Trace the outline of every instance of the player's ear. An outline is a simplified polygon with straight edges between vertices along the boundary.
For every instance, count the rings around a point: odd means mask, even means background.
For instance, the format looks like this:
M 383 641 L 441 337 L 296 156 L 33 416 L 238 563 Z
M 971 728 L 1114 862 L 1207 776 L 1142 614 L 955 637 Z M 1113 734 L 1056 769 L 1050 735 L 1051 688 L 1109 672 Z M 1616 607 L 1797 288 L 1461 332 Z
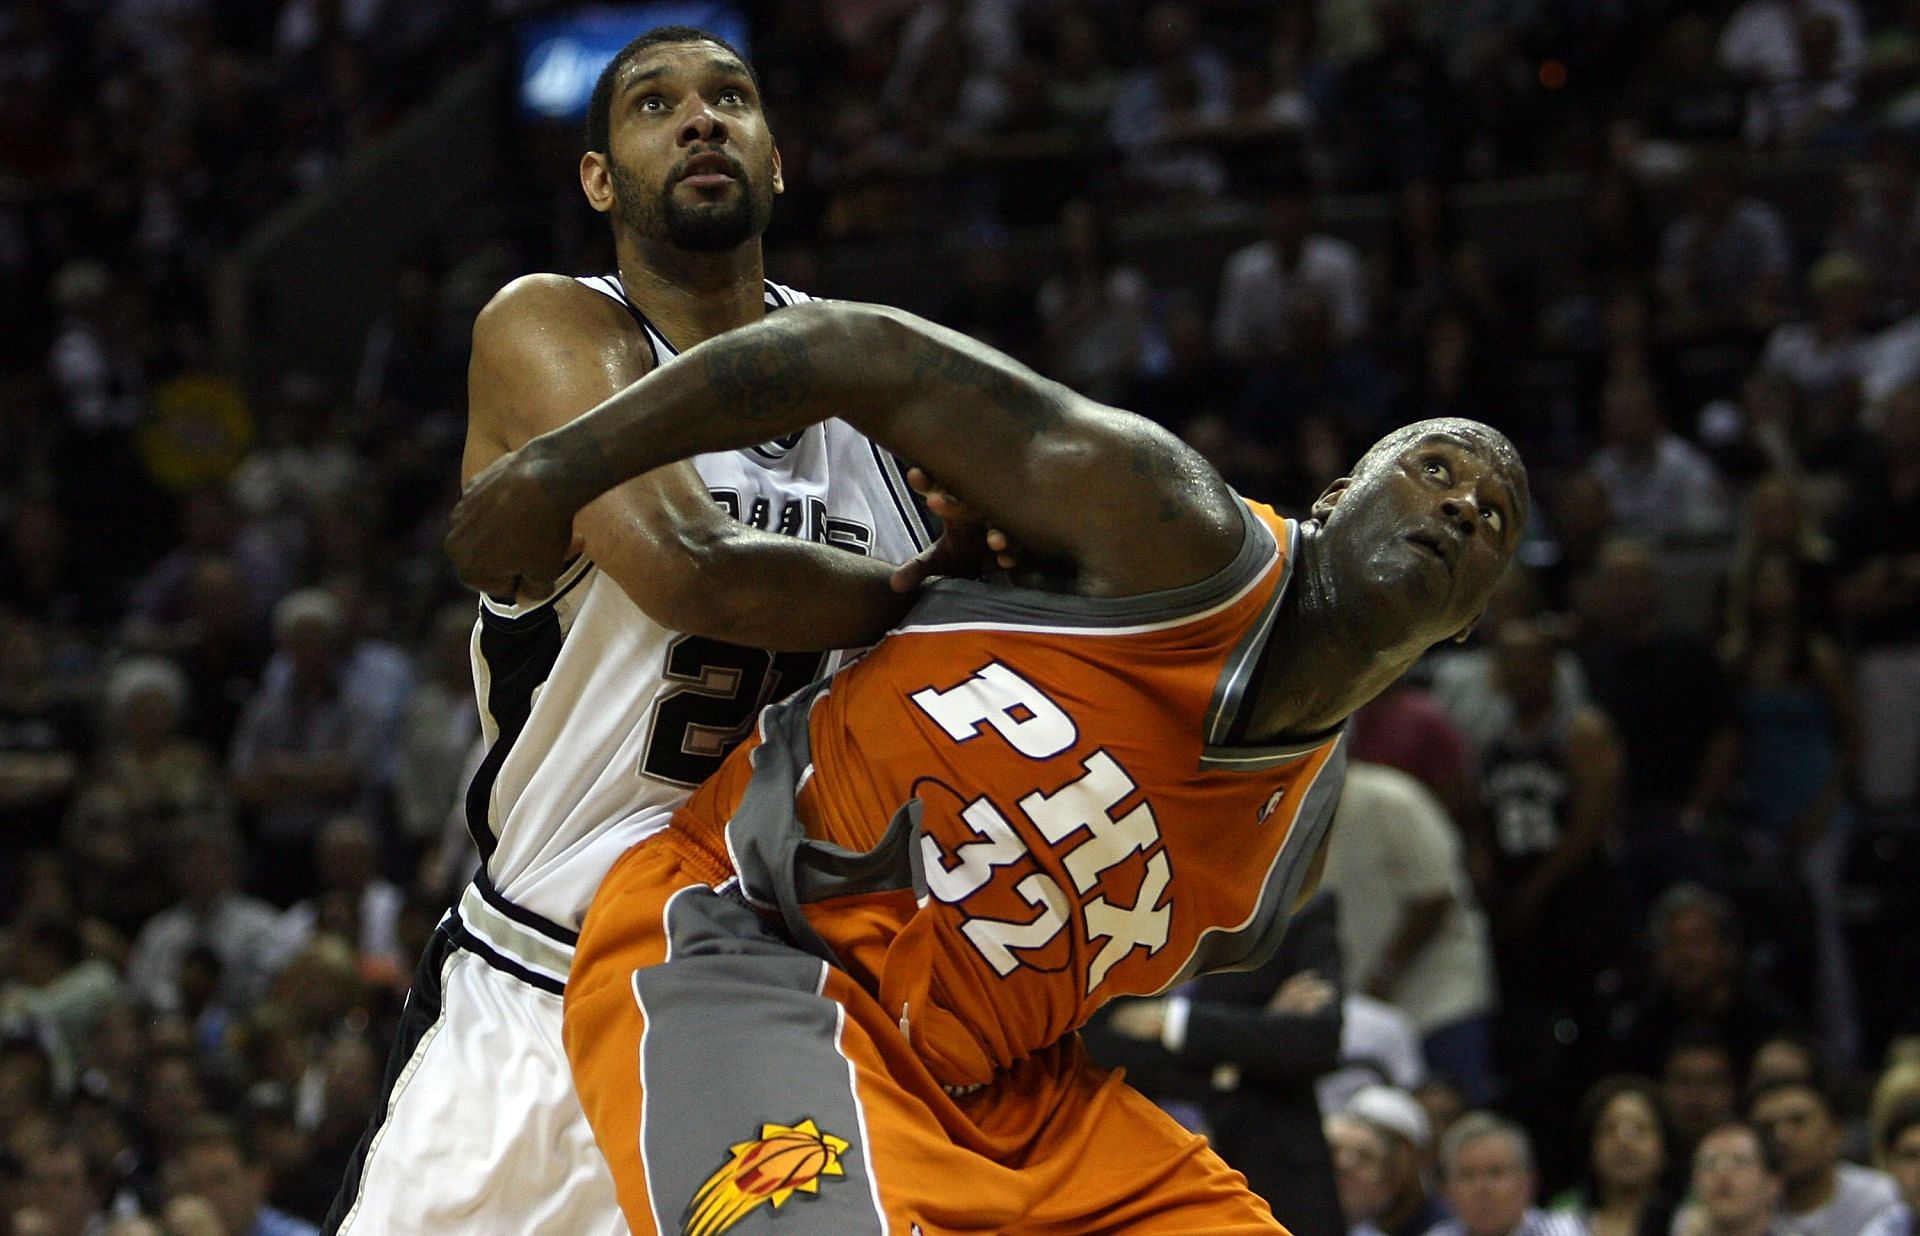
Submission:
M 1353 483 L 1353 477 L 1347 476 L 1334 480 L 1314 503 L 1310 512 L 1312 518 L 1323 521 L 1330 515 L 1334 508 Z
M 579 171 L 581 185 L 590 206 L 597 212 L 606 214 L 613 209 L 615 198 L 608 156 L 601 152 L 590 151 L 582 155 Z
M 773 172 L 772 181 L 773 191 L 777 194 L 784 193 L 784 185 L 782 169 L 782 161 L 779 149 L 776 144 L 772 149 L 772 168 Z

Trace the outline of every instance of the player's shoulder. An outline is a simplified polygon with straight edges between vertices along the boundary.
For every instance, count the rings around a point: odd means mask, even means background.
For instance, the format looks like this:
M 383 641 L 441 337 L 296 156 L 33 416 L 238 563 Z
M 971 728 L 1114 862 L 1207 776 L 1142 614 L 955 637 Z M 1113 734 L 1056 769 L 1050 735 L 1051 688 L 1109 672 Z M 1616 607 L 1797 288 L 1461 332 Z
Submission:
M 640 329 L 622 303 L 570 276 L 553 273 L 532 273 L 515 278 L 496 292 L 481 310 L 475 322 L 475 337 L 512 337 L 524 331 L 574 326 L 637 336 Z

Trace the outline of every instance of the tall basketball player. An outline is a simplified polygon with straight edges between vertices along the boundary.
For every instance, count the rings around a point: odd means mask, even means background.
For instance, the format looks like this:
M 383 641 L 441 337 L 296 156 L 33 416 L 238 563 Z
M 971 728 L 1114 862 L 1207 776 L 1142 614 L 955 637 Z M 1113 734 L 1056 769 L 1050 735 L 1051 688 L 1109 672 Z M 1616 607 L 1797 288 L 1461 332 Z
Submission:
M 659 826 L 749 729 L 760 709 L 831 668 L 820 650 L 869 644 L 905 612 L 907 599 L 889 589 L 889 564 L 927 549 L 927 536 L 892 458 L 837 420 L 740 451 L 705 455 L 620 485 L 579 513 L 572 559 L 558 577 L 524 583 L 513 597 L 483 597 L 471 648 L 487 753 L 466 800 L 470 827 L 485 863 L 422 957 L 386 1076 L 386 1095 L 353 1160 L 325 1229 L 357 1236 L 611 1236 L 625 1231 L 610 1176 L 575 1097 L 561 1040 L 562 995 L 584 909 L 615 857 Z M 663 27 L 635 39 L 604 70 L 592 98 L 580 183 L 591 205 L 612 220 L 619 271 L 590 279 L 536 274 L 509 284 L 474 324 L 465 477 L 585 411 L 694 344 L 806 297 L 764 279 L 760 239 L 782 176 L 750 66 L 726 42 L 688 27 Z

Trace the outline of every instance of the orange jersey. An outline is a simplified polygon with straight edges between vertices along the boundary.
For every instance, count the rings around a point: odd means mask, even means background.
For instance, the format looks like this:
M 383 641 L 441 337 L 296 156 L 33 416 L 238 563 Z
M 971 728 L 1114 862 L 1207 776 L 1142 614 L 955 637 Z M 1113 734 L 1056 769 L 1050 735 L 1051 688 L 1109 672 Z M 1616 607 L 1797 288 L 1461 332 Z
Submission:
M 936 583 L 899 631 L 809 695 L 767 712 L 758 734 L 679 813 L 674 828 L 729 864 L 750 901 L 779 913 L 798 942 L 833 959 L 878 999 L 943 1085 L 975 1085 L 1078 1028 L 1108 998 L 1157 993 L 1202 972 L 1255 965 L 1276 945 L 1336 803 L 1344 764 L 1338 733 L 1291 746 L 1233 746 L 1230 740 L 1288 580 L 1299 529 L 1267 508 L 1248 503 L 1247 535 L 1234 562 L 1207 582 L 1135 599 L 1084 599 L 955 581 Z

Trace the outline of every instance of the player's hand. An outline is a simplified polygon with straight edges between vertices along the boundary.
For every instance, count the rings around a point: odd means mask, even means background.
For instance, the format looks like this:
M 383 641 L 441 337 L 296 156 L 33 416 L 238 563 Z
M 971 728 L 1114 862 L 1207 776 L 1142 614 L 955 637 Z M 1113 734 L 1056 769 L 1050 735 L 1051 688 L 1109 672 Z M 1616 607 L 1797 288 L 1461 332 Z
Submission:
M 451 516 L 445 549 L 463 583 L 491 596 L 539 599 L 549 596 L 573 549 L 573 510 L 558 498 L 548 463 L 533 445 L 497 460 L 469 482 Z
M 932 479 L 924 470 L 914 466 L 906 473 L 910 485 L 925 498 L 929 509 L 943 521 L 942 537 L 932 546 L 899 567 L 892 576 L 891 584 L 896 592 L 909 593 L 934 576 L 971 578 L 980 574 L 990 556 L 1004 570 L 1017 564 L 1019 555 L 1004 532 L 988 526 L 982 516 L 967 503 Z

